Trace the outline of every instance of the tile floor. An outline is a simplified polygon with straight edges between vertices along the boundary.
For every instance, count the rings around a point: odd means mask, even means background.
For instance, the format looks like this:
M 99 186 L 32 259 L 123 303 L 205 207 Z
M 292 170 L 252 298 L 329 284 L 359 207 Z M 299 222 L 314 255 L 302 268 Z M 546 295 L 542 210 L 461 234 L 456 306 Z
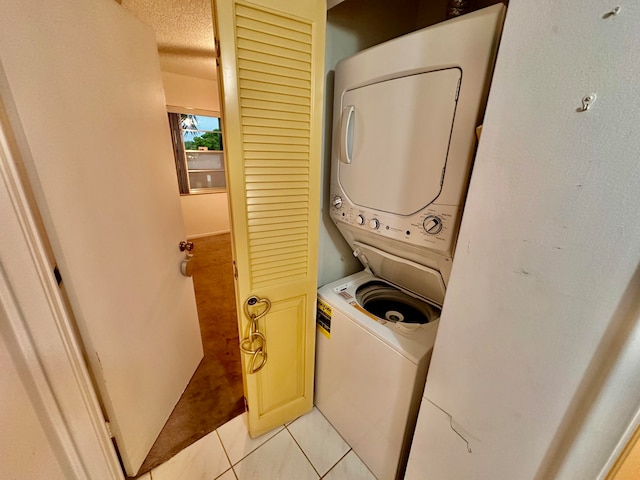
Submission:
M 319 411 L 315 407 L 311 412 L 256 439 L 250 439 L 245 424 L 245 414 L 240 415 L 185 449 L 138 480 L 305 480 L 309 479 L 346 480 L 376 480 L 373 475 Z

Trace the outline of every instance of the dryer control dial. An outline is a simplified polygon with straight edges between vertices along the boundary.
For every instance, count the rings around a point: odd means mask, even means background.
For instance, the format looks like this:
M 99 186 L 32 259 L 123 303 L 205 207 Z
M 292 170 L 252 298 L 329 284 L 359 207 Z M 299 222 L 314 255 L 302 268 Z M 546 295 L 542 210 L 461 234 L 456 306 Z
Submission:
M 375 218 L 369 221 L 369 227 L 374 230 L 379 228 L 380 224 L 379 220 Z
M 365 221 L 365 219 L 363 215 L 357 215 L 356 219 L 356 223 L 359 225 L 364 225 Z
M 433 235 L 439 234 L 443 227 L 442 220 L 438 217 L 434 215 L 429 215 L 424 219 L 423 223 L 423 227 L 426 233 Z
M 336 196 L 333 200 L 332 202 L 332 206 L 337 209 L 341 208 L 343 201 L 341 197 L 340 196 Z

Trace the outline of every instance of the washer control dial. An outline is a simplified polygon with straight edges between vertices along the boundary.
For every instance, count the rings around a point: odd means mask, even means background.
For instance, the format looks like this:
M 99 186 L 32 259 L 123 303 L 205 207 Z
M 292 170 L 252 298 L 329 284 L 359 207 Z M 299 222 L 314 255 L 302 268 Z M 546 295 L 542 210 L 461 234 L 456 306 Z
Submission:
M 423 227 L 426 233 L 433 235 L 440 233 L 443 227 L 442 220 L 438 217 L 434 215 L 429 215 L 424 219 L 423 223 Z
M 376 230 L 379 228 L 380 224 L 379 220 L 375 218 L 369 221 L 369 227 L 372 229 Z
M 332 206 L 337 209 L 341 208 L 343 201 L 341 197 L 339 196 L 335 196 L 332 202 Z
M 365 219 L 363 215 L 357 215 L 356 219 L 356 223 L 359 225 L 364 225 L 365 221 Z

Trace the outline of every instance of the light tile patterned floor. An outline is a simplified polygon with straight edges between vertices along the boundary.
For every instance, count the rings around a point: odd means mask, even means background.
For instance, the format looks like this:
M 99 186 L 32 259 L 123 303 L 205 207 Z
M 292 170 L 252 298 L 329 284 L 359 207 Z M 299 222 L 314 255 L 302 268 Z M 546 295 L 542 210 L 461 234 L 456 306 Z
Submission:
M 245 424 L 245 414 L 237 417 L 185 449 L 163 464 L 154 469 L 140 480 L 316 480 L 321 478 L 329 480 L 376 480 L 373 475 L 319 411 L 315 409 L 287 425 L 274 430 L 256 439 L 249 439 Z

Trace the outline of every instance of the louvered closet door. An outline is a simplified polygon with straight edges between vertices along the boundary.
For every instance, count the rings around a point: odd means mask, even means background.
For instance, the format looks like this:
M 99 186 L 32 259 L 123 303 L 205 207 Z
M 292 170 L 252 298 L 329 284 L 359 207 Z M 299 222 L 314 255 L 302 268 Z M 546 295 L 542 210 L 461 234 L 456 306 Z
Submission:
M 315 338 L 315 315 L 318 229 L 320 193 L 319 188 L 326 4 L 317 0 L 298 2 L 278 0 L 261 0 L 251 3 L 228 0 L 216 0 L 215 5 L 216 31 L 220 44 L 220 67 L 228 183 L 230 191 L 234 253 L 238 271 L 236 283 L 240 337 L 245 339 L 249 335 L 250 321 L 244 313 L 244 302 L 251 296 L 271 300 L 271 309 L 258 322 L 258 329 L 266 338 L 267 363 L 260 371 L 251 374 L 250 355 L 243 354 L 243 377 L 249 412 L 249 433 L 257 436 L 312 409 Z M 260 314 L 262 305 L 253 311 Z

